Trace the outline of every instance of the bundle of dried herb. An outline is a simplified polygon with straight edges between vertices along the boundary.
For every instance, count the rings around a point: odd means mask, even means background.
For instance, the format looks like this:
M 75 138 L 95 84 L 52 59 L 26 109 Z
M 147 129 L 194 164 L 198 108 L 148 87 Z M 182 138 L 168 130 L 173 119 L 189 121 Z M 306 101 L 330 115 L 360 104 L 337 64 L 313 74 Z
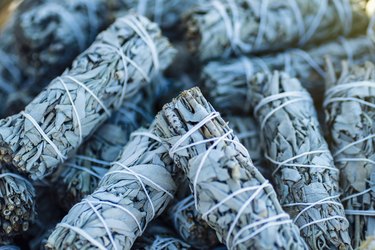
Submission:
M 156 250 L 184 250 L 193 249 L 191 245 L 183 241 L 175 236 L 175 233 L 159 220 L 156 220 L 148 226 L 146 230 L 142 236 L 134 243 L 133 249 Z
M 287 1 L 269 0 L 265 1 L 261 0 L 252 1 L 246 0 L 227 0 L 223 1 L 213 0 L 207 4 L 203 4 L 193 10 L 187 17 L 186 24 L 190 50 L 198 55 L 201 60 L 205 60 L 217 58 L 227 58 L 234 54 L 242 54 L 267 51 L 304 45 L 308 43 L 321 42 L 342 35 L 347 35 L 365 31 L 368 23 L 368 18 L 366 14 L 366 0 L 293 0 Z
M 219 244 L 219 242 L 215 232 L 201 217 L 194 205 L 194 199 L 193 195 L 189 195 L 189 196 L 179 201 L 170 208 L 169 213 L 171 219 L 174 227 L 180 236 L 185 242 L 189 242 L 190 245 L 196 248 L 203 249 L 210 249 L 215 246 Z
M 375 236 L 375 192 L 374 188 L 375 182 L 375 128 L 374 124 L 375 118 L 375 65 L 370 63 L 359 66 L 349 67 L 347 63 L 343 63 L 343 70 L 340 76 L 337 78 L 331 64 L 328 80 L 324 106 L 326 113 L 326 124 L 330 132 L 329 139 L 330 144 L 336 165 L 340 170 L 340 185 L 343 195 L 341 199 L 344 205 L 345 209 L 350 225 L 353 247 L 358 248 L 365 239 L 370 236 Z
M 282 53 L 258 57 L 242 57 L 238 59 L 211 62 L 204 67 L 202 71 L 202 82 L 213 101 L 213 104 L 220 110 L 229 110 L 239 113 L 245 113 L 252 109 L 251 102 L 251 87 L 250 80 L 252 75 L 258 72 L 269 72 L 276 69 L 285 71 L 292 76 L 299 78 L 304 86 L 312 93 L 314 98 L 319 95 L 323 96 L 325 72 L 324 71 L 324 56 L 329 55 L 337 70 L 340 70 L 341 61 L 347 59 L 356 64 L 360 64 L 368 60 L 375 62 L 375 45 L 368 37 L 364 36 L 350 39 L 339 39 L 305 51 L 298 49 L 292 49 Z
M 344 209 L 339 199 L 339 171 L 334 165 L 332 156 L 322 134 L 311 97 L 296 78 L 292 78 L 286 73 L 277 71 L 272 74 L 265 74 L 259 73 L 252 79 L 254 92 L 253 97 L 255 115 L 260 125 L 260 131 L 265 150 L 265 156 L 272 166 L 275 185 L 280 201 L 284 208 L 291 216 L 299 227 L 302 235 L 311 249 L 351 249 L 348 231 L 349 224 L 345 216 Z
M 174 167 L 166 149 L 161 144 L 158 138 L 150 130 L 140 129 L 132 134 L 119 159 L 104 176 L 100 182 L 97 190 L 72 208 L 48 239 L 47 248 L 54 249 L 70 248 L 75 249 L 83 248 L 114 249 L 130 249 L 137 237 L 141 235 L 150 221 L 155 217 L 161 214 L 172 198 L 176 188 L 173 178 Z
M 86 0 L 70 1 L 48 0 L 36 6 L 21 13 L 17 18 L 13 32 L 14 32 L 17 40 L 16 47 L 17 45 L 18 54 L 21 58 L 21 64 L 23 72 L 31 79 L 31 86 L 30 91 L 37 91 L 36 94 L 51 80 L 63 72 L 64 69 L 69 66 L 75 57 L 92 43 L 99 32 L 110 23 L 107 3 L 102 0 Z M 40 85 L 38 88 L 34 85 Z
M 52 177 L 52 182 L 56 184 L 58 197 L 63 208 L 69 210 L 72 206 L 80 201 L 86 196 L 92 193 L 96 189 L 101 178 L 108 170 L 111 164 L 119 155 L 121 151 L 128 141 L 131 133 L 143 125 L 152 122 L 154 116 L 152 109 L 154 103 L 150 92 L 146 89 L 140 92 L 129 100 L 104 124 L 93 134 L 94 135 L 78 149 L 77 155 L 59 167 Z
M 147 84 L 155 73 L 166 68 L 172 61 L 175 51 L 170 45 L 167 39 L 163 37 L 157 25 L 140 16 L 134 15 L 129 15 L 118 20 L 107 30 L 101 33 L 93 44 L 73 62 L 72 68 L 66 70 L 62 76 L 55 79 L 26 107 L 25 111 L 0 121 L 0 160 L 21 172 L 29 174 L 31 178 L 38 179 L 52 172 L 58 164 L 66 160 L 67 156 L 79 147 L 84 140 L 110 116 L 112 112 L 120 108 L 124 101 L 138 92 L 141 87 Z
M 220 241 L 224 242 L 229 249 L 303 249 L 307 248 L 300 236 L 297 228 L 282 209 L 277 199 L 273 188 L 253 165 L 247 151 L 240 143 L 227 124 L 206 100 L 197 87 L 184 92 L 172 102 L 165 105 L 162 111 L 156 117 L 156 134 L 160 136 L 174 161 L 185 173 L 190 182 L 190 186 L 194 196 L 195 206 L 206 222 L 216 231 Z
M 207 2 L 209 0 L 186 0 L 182 1 L 176 0 L 115 0 L 109 0 L 110 5 L 112 10 L 116 16 L 120 16 L 124 15 L 124 12 L 131 11 L 137 12 L 139 14 L 145 16 L 149 18 L 160 25 L 164 29 L 176 29 L 177 24 L 179 24 L 181 20 L 183 14 L 186 10 L 190 9 L 195 6 L 199 3 L 203 2 Z
M 261 146 L 260 135 L 258 126 L 254 118 L 247 116 L 226 116 L 223 118 L 229 122 L 229 127 L 231 127 L 243 146 L 247 149 L 254 164 L 254 165 L 261 173 L 266 179 L 270 179 L 271 175 L 270 169 L 266 167 L 263 150 Z
M 0 243 L 3 244 L 10 241 L 12 237 L 28 230 L 31 223 L 35 216 L 35 209 L 34 205 L 35 195 L 35 191 L 32 185 L 28 180 L 21 176 L 10 172 L 5 168 L 1 166 L 0 183 L 0 212 L 1 210 L 0 219 Z

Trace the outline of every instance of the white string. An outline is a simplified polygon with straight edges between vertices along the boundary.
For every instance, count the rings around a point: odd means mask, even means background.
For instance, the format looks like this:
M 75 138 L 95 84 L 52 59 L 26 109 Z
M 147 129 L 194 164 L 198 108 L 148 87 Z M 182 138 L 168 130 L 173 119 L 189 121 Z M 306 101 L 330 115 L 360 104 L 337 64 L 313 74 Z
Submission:
M 289 162 L 305 156 L 317 154 L 328 154 L 331 152 L 328 150 L 313 150 L 315 151 L 305 152 L 300 154 L 292 157 L 282 162 L 276 161 L 278 160 L 273 159 L 267 154 L 265 154 L 265 158 L 274 164 L 278 165 L 274 171 L 273 171 L 272 175 L 275 175 L 283 166 L 294 167 L 316 168 L 321 168 L 339 172 L 338 168 L 322 165 L 315 165 L 317 164 L 310 165 L 295 163 L 287 163 Z
M 105 161 L 90 157 L 83 155 L 76 155 L 75 158 L 82 160 L 84 160 L 92 162 L 97 164 L 101 164 L 106 166 L 110 166 L 113 165 L 109 162 Z
M 348 222 L 349 223 L 347 219 L 345 217 L 338 215 L 334 216 L 332 216 L 327 218 L 323 218 L 318 220 L 315 220 L 309 223 L 305 224 L 299 228 L 301 232 L 304 228 L 305 228 L 311 225 L 318 224 L 318 223 L 327 221 L 335 219 L 341 219 Z
M 12 173 L 2 173 L 4 174 L 0 174 L 0 179 L 3 178 L 7 177 L 11 177 L 25 181 L 28 185 L 32 186 L 31 182 L 25 178 L 19 175 Z
M 167 190 L 162 187 L 149 178 L 141 174 L 134 171 L 130 168 L 126 166 L 120 162 L 115 162 L 112 164 L 117 165 L 118 165 L 122 167 L 128 171 L 112 171 L 107 173 L 106 175 L 109 175 L 113 173 L 123 173 L 127 174 L 132 175 L 135 177 L 145 186 L 142 180 L 140 179 L 142 178 L 154 185 L 157 188 L 161 191 L 165 193 L 171 198 L 173 199 L 174 197 L 174 195 Z M 159 167 L 159 165 L 147 164 L 139 164 L 135 166 L 155 166 Z
M 269 2 L 269 0 L 265 0 L 261 1 L 260 11 L 260 15 L 259 17 L 260 19 L 259 28 L 255 42 L 255 46 L 256 48 L 260 48 L 261 47 L 265 31 L 266 31 L 267 27 L 267 22 L 268 14 L 267 10 Z
M 105 220 L 100 214 L 98 211 L 88 199 L 83 199 L 83 202 L 86 202 L 94 212 L 97 216 L 103 225 L 111 243 L 115 250 L 119 249 L 118 248 L 117 245 L 116 245 L 112 234 Z
M 239 133 L 237 133 L 237 138 L 240 140 L 244 139 L 249 138 L 257 137 L 258 133 L 258 131 L 256 130 L 252 131 L 250 131 Z
M 233 50 L 233 51 L 237 52 L 237 48 L 235 44 L 233 39 L 234 35 L 234 26 L 228 14 L 225 9 L 225 6 L 219 1 L 215 0 L 211 2 L 212 6 L 217 10 L 224 22 L 224 23 L 226 30 L 227 36 L 229 40 L 231 47 Z
M 157 52 L 156 46 L 153 39 L 152 39 L 147 31 L 140 22 L 135 16 L 128 16 L 127 18 L 121 19 L 124 23 L 125 23 L 136 32 L 141 39 L 146 43 L 151 53 L 153 59 L 155 71 L 159 73 L 160 68 L 160 64 L 158 54 L 158 50 Z
M 32 123 L 32 124 L 37 130 L 40 134 L 47 142 L 53 149 L 55 151 L 61 162 L 65 161 L 67 158 L 67 157 L 63 155 L 54 142 L 50 139 L 49 139 L 47 135 L 35 120 L 32 116 L 22 111 L 21 114 L 22 115 L 28 120 Z
M 361 192 L 350 195 L 341 199 L 341 201 L 346 201 L 351 199 L 365 194 L 373 190 L 371 189 L 373 188 L 368 188 L 370 189 L 367 189 Z
M 150 138 L 160 143 L 162 143 L 161 139 L 157 136 L 156 135 L 149 132 L 143 131 L 145 132 L 138 131 L 140 132 L 133 132 L 130 136 L 131 138 L 135 136 L 145 136 Z
M 107 107 L 104 104 L 95 93 L 86 86 L 81 82 L 79 81 L 75 78 L 71 76 L 63 76 L 69 79 L 77 84 L 86 90 L 99 104 L 103 109 L 108 116 L 112 115 L 111 114 Z
M 159 237 L 161 236 L 156 236 L 156 238 L 151 247 L 150 248 L 150 249 L 157 250 L 161 250 L 166 249 L 166 247 L 174 243 L 181 244 L 182 246 L 190 248 L 186 243 L 181 241 L 181 240 L 174 238 L 170 237 L 164 238 Z
M 73 168 L 86 172 L 95 177 L 99 179 L 103 178 L 102 177 L 89 169 L 85 167 L 79 166 L 75 164 L 69 163 L 66 164 L 66 165 Z
M 341 44 L 347 55 L 347 58 L 349 65 L 353 64 L 353 55 L 350 45 L 347 40 L 343 37 L 339 37 L 339 41 Z
M 296 1 L 297 0 L 288 0 L 288 2 L 291 7 L 296 19 L 296 23 L 298 28 L 300 38 L 301 37 L 302 37 L 305 32 L 305 25 L 303 20 L 303 16 L 299 7 Z
M 325 78 L 326 74 L 324 69 L 320 67 L 319 63 L 315 60 L 314 60 L 310 54 L 303 50 L 299 49 L 294 49 L 290 51 L 292 52 L 290 53 L 298 55 L 304 59 L 322 78 Z
M 348 36 L 351 31 L 352 27 L 352 10 L 351 5 L 349 0 L 333 0 L 333 2 L 335 6 L 343 29 L 344 35 Z
M 67 94 L 77 120 L 77 122 L 79 133 L 79 145 L 81 144 L 83 140 L 82 129 L 81 121 L 77 108 L 75 104 L 68 88 L 66 84 L 61 77 L 58 77 L 57 79 L 63 86 Z
M 373 216 L 371 217 L 375 216 L 375 210 L 345 210 L 345 214 L 347 215 L 351 215 L 368 216 Z
M 191 195 L 189 195 L 189 196 L 185 198 L 179 202 L 177 204 L 174 209 L 173 218 L 174 227 L 177 228 L 178 228 L 178 218 L 182 213 L 185 210 L 190 207 L 194 206 L 194 197 Z
M 333 156 L 336 157 L 342 153 L 349 148 L 353 146 L 368 140 L 375 138 L 375 134 L 370 134 L 370 135 L 361 139 L 348 144 L 339 150 L 334 153 Z
M 311 39 L 318 29 L 321 22 L 323 18 L 325 13 L 327 12 L 328 4 L 328 0 L 322 0 L 320 6 L 319 4 L 319 9 L 316 16 L 314 17 L 310 26 L 301 38 L 299 42 L 299 46 L 303 46 L 305 44 Z
M 101 250 L 107 250 L 107 248 L 99 242 L 96 240 L 90 235 L 86 232 L 80 228 L 73 226 L 70 225 L 66 223 L 61 222 L 63 223 L 58 223 L 56 227 L 61 227 L 69 229 L 76 232 L 77 233 L 82 236 L 86 239 L 92 244 L 96 247 L 100 249 Z
M 247 241 L 252 238 L 266 229 L 270 227 L 283 225 L 284 224 L 290 224 L 294 222 L 288 218 L 290 218 L 288 214 L 284 213 L 277 215 L 258 221 L 255 222 L 242 228 L 234 239 L 233 242 L 233 248 L 237 245 Z M 262 225 L 263 223 L 264 225 L 245 237 L 244 237 L 240 240 L 238 240 L 239 236 L 240 235 L 244 232 L 250 228 L 256 227 Z M 275 220 L 282 219 L 284 218 L 287 220 L 279 221 L 278 222 Z

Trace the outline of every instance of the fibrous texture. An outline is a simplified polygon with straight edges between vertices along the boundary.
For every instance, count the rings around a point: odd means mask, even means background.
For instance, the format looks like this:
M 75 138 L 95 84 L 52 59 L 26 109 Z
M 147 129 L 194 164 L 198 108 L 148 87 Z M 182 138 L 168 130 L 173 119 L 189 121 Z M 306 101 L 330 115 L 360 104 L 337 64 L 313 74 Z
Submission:
M 134 243 L 133 249 L 152 250 L 186 250 L 195 249 L 191 245 L 176 237 L 175 233 L 159 220 L 156 221 L 149 225 L 146 230 L 144 234 Z
M 261 52 L 304 45 L 308 43 L 321 42 L 342 35 L 347 35 L 366 30 L 369 21 L 366 12 L 366 0 L 291 0 L 287 1 L 271 0 L 227 0 L 221 1 L 213 0 L 196 7 L 187 17 L 186 24 L 190 50 L 196 53 L 201 60 L 207 60 L 217 58 L 227 58 L 234 54 L 244 54 L 256 52 Z
M 315 98 L 323 97 L 324 81 L 326 74 L 324 70 L 325 56 L 329 56 L 337 71 L 340 71 L 341 61 L 345 59 L 354 64 L 360 64 L 368 60 L 375 62 L 375 45 L 367 36 L 361 36 L 356 38 L 345 39 L 341 38 L 335 41 L 329 42 L 307 50 L 293 49 L 280 53 L 255 57 L 245 57 L 220 61 L 214 61 L 207 64 L 202 71 L 202 83 L 208 93 L 214 104 L 220 111 L 224 110 L 239 113 L 245 113 L 252 109 L 251 100 L 251 96 L 252 92 L 250 80 L 252 75 L 258 72 L 271 72 L 274 70 L 285 70 L 290 76 L 297 77 Z
M 193 192 L 195 206 L 206 222 L 216 231 L 220 241 L 224 242 L 229 249 L 305 249 L 306 245 L 299 235 L 298 229 L 291 221 L 278 202 L 273 188 L 253 165 L 247 151 L 239 141 L 227 124 L 206 100 L 197 87 L 183 92 L 170 103 L 166 104 L 157 116 L 155 133 L 161 137 L 175 163 L 184 171 L 190 183 L 190 187 Z
M 137 237 L 141 236 L 150 221 L 155 217 L 161 214 L 173 197 L 176 188 L 173 178 L 175 169 L 166 149 L 161 144 L 158 138 L 148 130 L 140 129 L 132 134 L 120 157 L 103 177 L 94 193 L 88 196 L 72 208 L 48 239 L 47 249 L 88 249 L 92 248 L 105 249 L 130 249 Z
M 55 169 L 58 164 L 66 160 L 67 156 L 79 147 L 85 139 L 107 119 L 111 116 L 112 112 L 118 110 L 127 98 L 136 94 L 140 88 L 146 85 L 154 74 L 165 68 L 171 63 L 175 51 L 170 45 L 167 39 L 163 37 L 157 25 L 140 16 L 134 15 L 129 15 L 119 19 L 107 30 L 101 33 L 93 44 L 73 62 L 72 67 L 66 70 L 62 76 L 55 79 L 27 106 L 24 111 L 0 121 L 0 143 L 1 147 L 0 160 L 21 172 L 27 173 L 34 179 L 41 178 Z
M 340 170 L 340 184 L 342 195 L 341 200 L 344 205 L 346 214 L 350 224 L 350 232 L 352 237 L 353 247 L 358 248 L 362 242 L 369 237 L 375 237 L 375 192 L 374 188 L 375 180 L 375 128 L 374 124 L 375 116 L 375 66 L 369 62 L 360 66 L 350 67 L 345 63 L 340 77 L 336 77 L 331 64 L 330 71 L 330 76 L 328 81 L 324 105 L 326 116 L 326 124 L 329 131 L 329 140 L 336 165 Z
M 185 242 L 189 242 L 190 245 L 196 248 L 203 249 L 210 249 L 215 246 L 219 243 L 215 232 L 202 218 L 198 211 L 196 210 L 193 196 L 189 194 L 189 196 L 179 201 L 170 208 L 169 213 L 171 219 L 175 230 L 177 231 L 179 235 Z
M 277 71 L 272 74 L 258 74 L 253 78 L 254 96 L 254 113 L 260 125 L 260 131 L 265 150 L 265 156 L 272 166 L 275 188 L 283 207 L 291 216 L 299 227 L 302 235 L 311 249 L 351 249 L 348 231 L 349 223 L 345 217 L 344 208 L 339 199 L 339 171 L 335 166 L 327 144 L 321 132 L 320 127 L 311 97 L 296 78 L 292 78 L 286 73 Z
M 178 0 L 109 0 L 110 5 L 112 10 L 117 16 L 121 16 L 127 11 L 132 11 L 136 12 L 141 15 L 145 16 L 149 18 L 160 25 L 164 29 L 168 29 L 175 28 L 180 23 L 182 16 L 184 12 L 200 3 L 207 1 L 208 0 L 186 0 L 182 1 Z
M 35 190 L 31 183 L 23 177 L 17 174 L 11 173 L 5 168 L 1 166 L 0 175 L 0 210 L 1 214 L 0 219 L 0 245 L 10 241 L 12 237 L 22 233 L 28 230 L 30 225 L 35 217 Z
M 59 167 L 52 177 L 52 181 L 56 184 L 58 197 L 62 206 L 67 210 L 80 201 L 87 195 L 91 194 L 96 188 L 101 178 L 108 170 L 111 165 L 111 162 L 115 161 L 128 141 L 131 133 L 140 127 L 152 121 L 154 117 L 153 110 L 154 100 L 153 96 L 154 92 L 150 88 L 146 88 L 127 100 L 118 111 L 113 114 L 109 120 L 105 123 L 78 149 L 77 154 Z M 157 81 L 153 81 L 153 86 L 160 83 Z

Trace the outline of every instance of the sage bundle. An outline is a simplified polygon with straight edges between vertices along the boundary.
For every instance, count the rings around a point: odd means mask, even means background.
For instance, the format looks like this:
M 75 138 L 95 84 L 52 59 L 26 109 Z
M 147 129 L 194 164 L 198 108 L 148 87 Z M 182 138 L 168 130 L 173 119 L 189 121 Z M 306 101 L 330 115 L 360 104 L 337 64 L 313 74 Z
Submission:
M 0 243 L 4 244 L 7 242 L 11 242 L 13 237 L 28 230 L 30 225 L 35 217 L 35 191 L 32 185 L 28 180 L 21 176 L 10 172 L 5 168 L 1 166 L 0 179 Z
M 62 206 L 67 210 L 80 201 L 86 196 L 93 193 L 102 177 L 108 170 L 111 165 L 111 162 L 115 161 L 128 141 L 131 133 L 143 125 L 152 122 L 153 118 L 153 113 L 152 108 L 154 103 L 150 91 L 144 89 L 125 103 L 118 111 L 91 136 L 91 138 L 82 145 L 75 156 L 59 167 L 52 177 L 52 181 L 56 184 L 58 197 Z
M 366 36 L 360 36 L 356 38 L 346 39 L 342 38 L 319 46 L 308 50 L 292 49 L 281 53 L 259 57 L 244 57 L 222 61 L 214 61 L 207 64 L 202 70 L 202 82 L 214 104 L 219 110 L 231 111 L 238 113 L 246 113 L 252 109 L 251 100 L 252 91 L 250 81 L 252 75 L 258 72 L 264 72 L 268 73 L 274 70 L 284 70 L 290 75 L 301 80 L 301 82 L 313 95 L 315 99 L 323 95 L 325 74 L 324 67 L 325 62 L 324 57 L 328 55 L 339 72 L 341 61 L 346 59 L 355 64 L 360 64 L 368 60 L 375 62 L 375 44 Z
M 120 16 L 124 15 L 124 12 L 131 11 L 135 12 L 139 14 L 147 17 L 160 25 L 164 29 L 176 29 L 176 27 L 181 21 L 182 16 L 185 11 L 190 9 L 198 4 L 198 3 L 208 1 L 206 0 L 185 0 L 183 1 L 175 0 L 115 0 L 110 0 L 109 2 L 112 9 L 116 16 Z
M 375 64 L 369 63 L 359 66 L 349 67 L 347 63 L 343 63 L 343 70 L 340 76 L 337 78 L 331 64 L 329 68 L 330 72 L 327 83 L 327 87 L 324 105 L 326 116 L 326 124 L 329 131 L 329 140 L 336 165 L 340 170 L 340 185 L 342 193 L 341 201 L 344 205 L 346 214 L 350 224 L 350 230 L 353 247 L 358 248 L 363 241 L 370 237 L 375 237 L 375 192 L 374 188 L 375 178 L 375 129 L 374 125 L 375 115 Z
M 176 237 L 174 232 L 171 230 L 164 224 L 160 220 L 156 220 L 156 221 L 150 224 L 147 228 L 143 235 L 134 243 L 133 249 L 156 250 L 184 250 L 193 249 L 193 247 L 189 244 Z
M 88 196 L 72 208 L 48 239 L 47 249 L 77 249 L 81 248 L 86 249 L 94 248 L 103 249 L 130 249 L 137 237 L 141 236 L 150 221 L 157 216 L 161 214 L 173 197 L 176 187 L 173 179 L 174 167 L 166 149 L 161 144 L 156 136 L 151 133 L 151 129 L 140 129 L 133 133 L 129 142 L 118 159 L 103 177 L 94 193 Z
M 292 78 L 286 73 L 277 71 L 272 74 L 257 74 L 253 79 L 253 86 L 254 90 L 253 99 L 255 105 L 254 113 L 260 125 L 260 132 L 266 153 L 265 157 L 272 166 L 275 187 L 282 205 L 286 212 L 290 214 L 294 221 L 299 227 L 302 235 L 311 249 L 351 249 L 348 231 L 349 224 L 345 216 L 344 209 L 339 198 L 339 170 L 334 166 L 333 158 L 323 137 L 311 97 L 296 78 Z
M 27 106 L 24 111 L 0 121 L 0 161 L 11 166 L 21 172 L 26 173 L 33 179 L 41 178 L 50 173 L 74 151 L 81 145 L 84 140 L 108 118 L 110 117 L 112 112 L 118 110 L 126 99 L 136 94 L 142 86 L 146 86 L 154 74 L 164 69 L 171 63 L 175 52 L 166 38 L 162 36 L 160 30 L 157 25 L 140 16 L 134 15 L 129 15 L 119 19 L 109 28 L 100 34 L 92 45 L 74 61 L 72 67 L 66 70 L 62 76 L 56 78 Z
M 161 112 L 157 115 L 155 133 L 161 137 L 175 163 L 184 171 L 190 183 L 190 187 L 193 192 L 195 206 L 202 217 L 217 233 L 220 241 L 225 243 L 229 249 L 307 249 L 305 242 L 301 239 L 297 228 L 282 209 L 277 199 L 276 194 L 272 186 L 253 165 L 247 151 L 240 143 L 227 124 L 206 100 L 197 87 L 183 92 L 170 103 L 166 104 Z
M 241 117 L 243 116 L 235 116 L 225 116 L 224 119 L 228 121 L 230 126 L 243 146 L 247 149 L 254 165 L 261 173 L 266 179 L 270 179 L 271 173 L 270 169 L 266 167 L 265 162 L 263 149 L 259 146 L 261 145 L 259 129 L 257 124 L 254 118 L 247 116 Z
M 266 1 L 230 0 L 221 1 L 213 0 L 206 4 L 202 4 L 190 12 L 186 19 L 187 35 L 190 50 L 194 53 L 203 61 L 218 58 L 226 58 L 235 55 L 269 51 L 293 47 L 302 46 L 308 43 L 316 43 L 328 40 L 341 35 L 348 35 L 360 32 L 365 32 L 369 21 L 366 12 L 366 0 L 346 0 L 342 1 L 314 0 L 310 1 L 300 0 L 286 1 L 270 0 Z
M 46 85 L 51 80 L 63 72 L 66 67 L 68 67 L 76 56 L 87 48 L 95 39 L 98 33 L 110 23 L 108 9 L 104 0 L 55 1 L 57 0 L 48 0 L 21 13 L 17 18 L 15 24 L 14 31 L 17 41 L 16 45 L 18 48 L 24 73 L 32 79 L 33 84 L 30 90 L 36 89 L 38 91 Z M 42 84 L 39 88 L 35 88 L 38 84 Z
M 219 244 L 219 242 L 215 232 L 201 217 L 195 207 L 194 199 L 193 195 L 189 195 L 189 196 L 179 201 L 170 208 L 169 212 L 171 220 L 175 229 L 179 235 L 185 242 L 189 242 L 190 245 L 196 248 L 203 249 L 210 249 L 215 246 Z

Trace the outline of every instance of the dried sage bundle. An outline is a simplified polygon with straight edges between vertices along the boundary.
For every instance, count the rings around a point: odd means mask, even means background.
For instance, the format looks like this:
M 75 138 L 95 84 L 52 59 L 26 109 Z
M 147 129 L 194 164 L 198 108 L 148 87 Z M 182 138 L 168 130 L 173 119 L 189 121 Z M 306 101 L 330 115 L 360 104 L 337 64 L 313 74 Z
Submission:
M 175 229 L 178 233 L 181 238 L 192 246 L 199 249 L 211 249 L 215 246 L 219 244 L 219 242 L 215 232 L 202 218 L 198 211 L 196 210 L 193 195 L 189 195 L 189 196 L 179 201 L 170 208 L 169 213 L 172 222 Z
M 227 58 L 232 55 L 246 54 L 256 52 L 261 52 L 298 46 L 302 46 L 308 43 L 315 43 L 325 41 L 341 35 L 348 35 L 360 32 L 365 32 L 369 21 L 366 12 L 366 0 L 292 0 L 288 1 L 270 0 L 265 1 L 261 0 L 227 0 L 223 1 L 212 0 L 208 3 L 202 4 L 189 13 L 186 19 L 187 35 L 190 50 L 194 53 L 203 61 L 218 58 Z
M 202 70 L 202 82 L 214 104 L 219 110 L 231 111 L 239 113 L 246 113 L 252 109 L 251 102 L 251 87 L 250 80 L 252 75 L 258 72 L 270 72 L 276 69 L 285 71 L 292 76 L 300 79 L 302 84 L 312 93 L 314 98 L 323 96 L 325 72 L 324 67 L 324 56 L 329 55 L 337 70 L 340 70 L 341 61 L 347 59 L 356 64 L 360 64 L 368 60 L 375 62 L 375 45 L 367 36 L 361 36 L 356 38 L 346 39 L 341 38 L 337 40 L 307 50 L 293 49 L 281 53 L 259 57 L 244 57 L 222 61 L 216 61 L 208 63 Z
M 225 116 L 224 119 L 229 122 L 229 127 L 231 127 L 239 140 L 243 146 L 247 149 L 254 165 L 261 173 L 266 179 L 270 179 L 271 175 L 271 172 L 269 168 L 267 168 L 266 163 L 264 158 L 264 154 L 263 150 L 261 146 L 261 140 L 258 126 L 254 118 L 247 116 L 235 116 Z
M 79 148 L 76 155 L 59 167 L 52 177 L 52 182 L 56 184 L 58 197 L 63 208 L 69 210 L 72 206 L 80 201 L 86 196 L 94 192 L 101 178 L 108 170 L 111 165 L 111 162 L 115 161 L 128 141 L 131 133 L 143 125 L 152 122 L 154 115 L 152 110 L 154 102 L 152 99 L 152 93 L 146 89 L 143 90 L 124 103 L 122 107 L 105 123 Z
M 150 221 L 155 217 L 161 214 L 171 200 L 176 189 L 173 177 L 175 169 L 166 149 L 161 144 L 158 138 L 150 130 L 140 129 L 133 133 L 119 158 L 101 180 L 98 187 L 93 194 L 88 196 L 72 208 L 48 239 L 47 249 L 62 249 L 66 248 L 73 249 L 88 249 L 92 248 L 105 249 L 130 249 L 137 237 L 141 235 Z
M 62 76 L 55 79 L 20 113 L 0 121 L 0 160 L 21 172 L 29 174 L 32 179 L 42 178 L 53 171 L 59 163 L 65 161 L 68 155 L 78 148 L 86 138 L 117 110 L 121 107 L 122 103 L 138 92 L 141 87 L 146 85 L 154 74 L 164 69 L 171 63 L 175 51 L 171 46 L 166 38 L 162 36 L 160 30 L 157 25 L 140 16 L 134 15 L 129 15 L 118 20 L 107 30 L 101 33 L 93 44 L 73 62 L 72 68 L 66 70 Z
M 31 223 L 34 219 L 35 215 L 35 191 L 33 185 L 28 180 L 21 176 L 10 172 L 2 166 L 0 172 L 0 209 L 1 213 L 0 216 L 0 244 L 3 244 L 7 242 L 11 242 L 11 238 L 28 230 Z
M 36 95 L 47 84 L 54 78 L 63 72 L 66 67 L 70 66 L 75 57 L 89 46 L 95 39 L 98 33 L 110 23 L 108 6 L 104 0 L 82 0 L 70 1 L 48 0 L 19 14 L 13 31 L 17 40 L 16 46 L 18 50 L 18 54 L 21 58 L 21 64 L 23 72 L 27 77 L 32 79 L 30 91 L 37 90 Z M 34 85 L 40 85 L 38 88 Z
M 248 153 L 239 141 L 227 124 L 206 100 L 197 87 L 183 92 L 170 103 L 166 104 L 161 112 L 157 115 L 155 133 L 161 137 L 175 163 L 184 171 L 190 183 L 190 187 L 193 192 L 195 206 L 202 217 L 217 233 L 220 241 L 225 243 L 229 249 L 307 249 L 305 242 L 301 239 L 297 228 L 282 209 L 277 199 L 276 194 L 272 186 L 253 165 Z
M 339 170 L 334 166 L 333 158 L 323 137 L 311 97 L 296 78 L 292 78 L 286 73 L 277 71 L 272 74 L 265 74 L 259 73 L 252 79 L 254 92 L 253 99 L 255 105 L 254 113 L 260 125 L 260 132 L 266 153 L 265 156 L 272 166 L 275 187 L 283 207 L 291 216 L 299 227 L 302 235 L 311 249 L 351 249 L 348 231 L 349 224 L 345 216 L 344 209 L 339 198 Z
M 375 138 L 375 128 L 374 124 L 375 118 L 375 65 L 371 63 L 363 64 L 365 65 L 349 67 L 345 61 L 341 75 L 337 78 L 332 65 L 328 68 L 330 68 L 324 105 L 326 116 L 326 124 L 329 131 L 329 140 L 336 166 L 340 169 L 340 185 L 342 193 L 341 200 L 344 206 L 347 217 L 350 223 L 350 230 L 353 247 L 358 248 L 365 239 L 375 236 Z
M 109 0 L 110 5 L 112 10 L 116 16 L 120 16 L 124 15 L 124 12 L 131 11 L 137 12 L 139 14 L 145 16 L 149 18 L 160 25 L 164 29 L 176 29 L 176 26 L 180 23 L 183 13 L 188 10 L 202 2 L 206 2 L 209 0 L 186 0 L 182 1 L 178 0 L 116 0 Z
M 152 250 L 184 250 L 193 249 L 193 247 L 189 244 L 176 237 L 175 233 L 159 220 L 156 220 L 148 226 L 146 230 L 142 236 L 134 243 L 133 249 Z

